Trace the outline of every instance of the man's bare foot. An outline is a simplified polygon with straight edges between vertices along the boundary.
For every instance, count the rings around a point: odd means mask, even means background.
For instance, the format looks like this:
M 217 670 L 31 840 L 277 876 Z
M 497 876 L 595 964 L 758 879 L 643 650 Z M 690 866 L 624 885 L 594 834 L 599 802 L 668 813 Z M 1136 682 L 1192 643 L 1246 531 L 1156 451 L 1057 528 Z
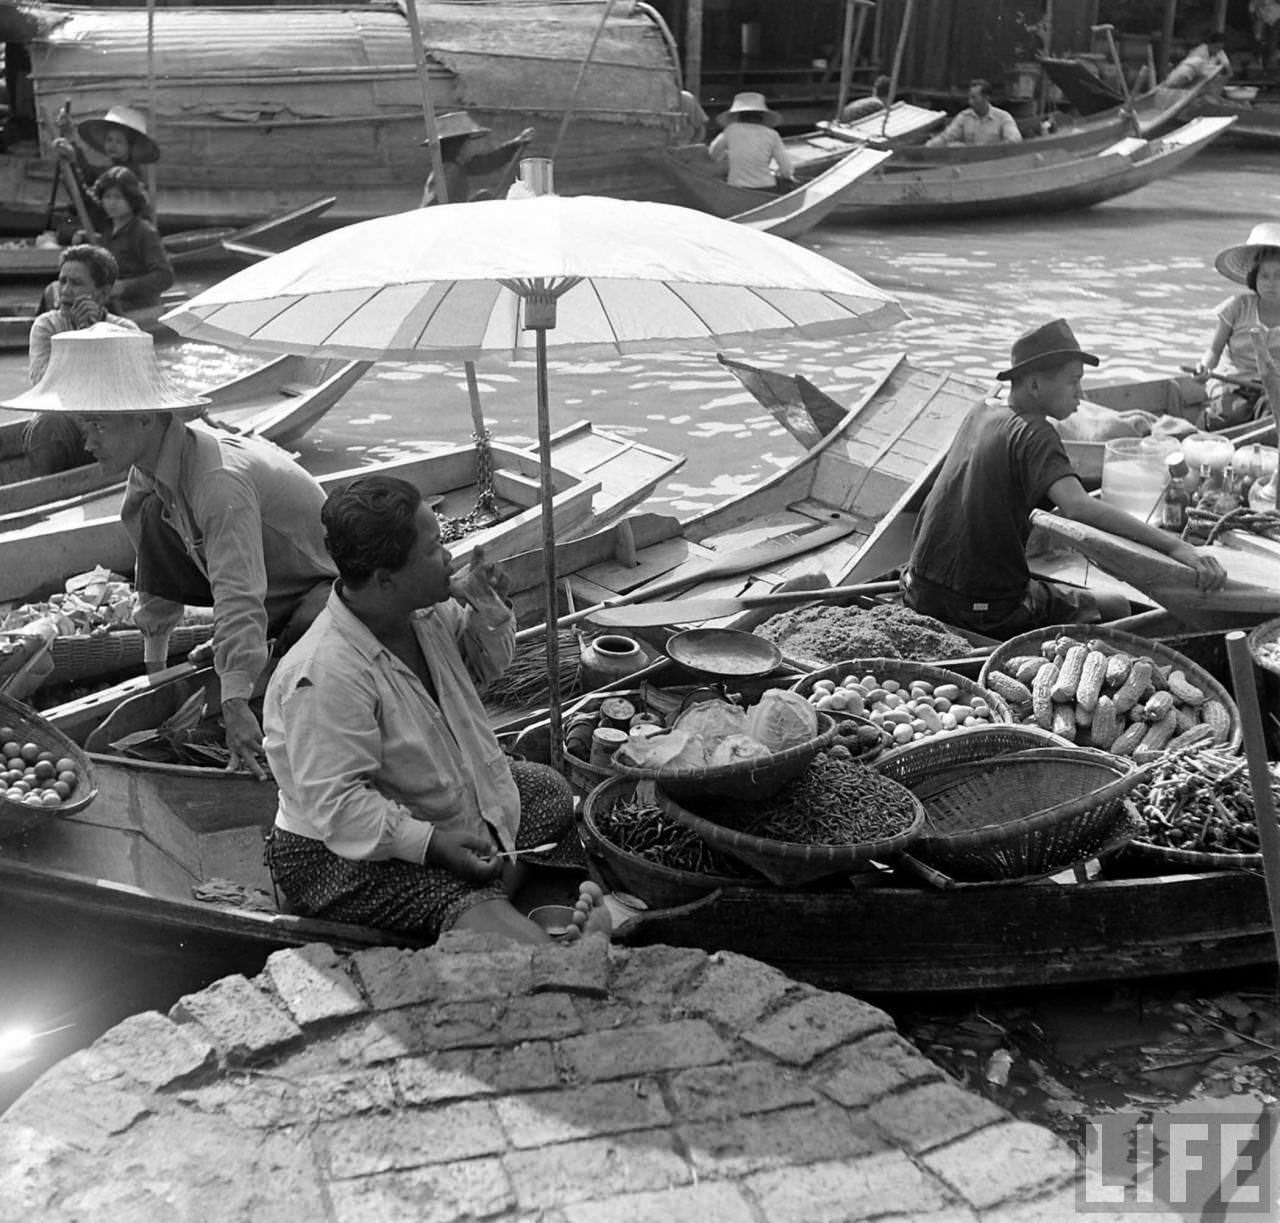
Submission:
M 571 925 L 564 937 L 566 941 L 576 941 L 585 934 L 598 933 L 603 934 L 607 939 L 612 933 L 612 920 L 610 914 L 603 902 L 603 891 L 594 881 L 587 880 L 580 885 L 579 896 L 575 904 Z

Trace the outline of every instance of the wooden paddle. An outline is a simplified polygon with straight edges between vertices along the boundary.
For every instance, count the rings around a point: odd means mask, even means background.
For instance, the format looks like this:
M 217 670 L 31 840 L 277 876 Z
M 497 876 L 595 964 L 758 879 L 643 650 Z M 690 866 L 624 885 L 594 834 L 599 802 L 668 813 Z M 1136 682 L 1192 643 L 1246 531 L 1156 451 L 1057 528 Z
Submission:
M 857 585 L 773 592 L 753 595 L 695 598 L 606 607 L 591 617 L 598 624 L 610 627 L 637 628 L 689 623 L 722 618 L 753 608 L 783 607 L 812 602 L 830 602 L 897 592 L 900 586 L 895 580 Z
M 852 532 L 858 524 L 852 517 L 803 532 L 790 532 L 759 544 L 731 550 L 712 558 L 699 558 L 678 566 L 668 574 L 617 598 L 604 601 L 559 618 L 557 624 L 562 627 L 596 617 L 603 609 L 641 602 L 655 595 L 664 594 L 713 577 L 724 576 L 766 567 L 779 561 L 817 549 Z M 545 625 L 535 625 L 516 634 L 517 643 L 545 632 Z
M 1257 391 L 1261 389 L 1261 383 L 1255 379 L 1249 379 L 1227 373 L 1210 372 L 1209 378 L 1244 389 Z M 1189 374 L 1196 374 L 1197 367 L 1193 366 L 1183 365 L 1179 369 Z

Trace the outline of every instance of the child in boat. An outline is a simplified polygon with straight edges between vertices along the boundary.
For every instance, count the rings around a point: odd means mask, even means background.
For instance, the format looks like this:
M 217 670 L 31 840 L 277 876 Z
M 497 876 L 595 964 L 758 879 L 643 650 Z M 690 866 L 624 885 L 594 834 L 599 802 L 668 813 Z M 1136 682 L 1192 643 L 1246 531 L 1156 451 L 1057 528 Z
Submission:
M 1051 420 L 1064 420 L 1077 410 L 1084 364 L 1098 365 L 1098 357 L 1081 350 L 1066 320 L 1057 319 L 1022 335 L 1013 345 L 1011 366 L 996 377 L 1011 384 L 1008 401 L 992 399 L 973 407 L 962 423 L 916 525 L 910 562 L 903 576 L 904 602 L 912 609 L 950 624 L 1004 640 L 1039 626 L 1066 623 L 1093 623 L 1127 614 L 1127 600 L 1032 577 L 1025 554 L 1033 508 L 1053 508 L 1066 517 L 1146 545 L 1192 569 L 1199 589 L 1214 590 L 1226 583 L 1226 573 L 1210 554 L 1086 494 Z
M 732 186 L 776 190 L 781 186 L 788 191 L 796 186 L 794 164 L 775 128 L 782 117 L 767 106 L 763 94 L 756 92 L 743 92 L 736 95 L 729 109 L 719 115 L 718 122 L 725 129 L 711 141 L 708 151 L 713 161 L 727 168 L 727 182 Z
M 1248 291 L 1230 296 L 1216 307 L 1217 326 L 1208 347 L 1195 368 L 1195 376 L 1202 382 L 1210 383 L 1211 403 L 1203 422 L 1207 428 L 1221 428 L 1256 417 L 1264 405 L 1261 382 L 1255 388 L 1211 379 L 1225 353 L 1228 365 L 1222 372 L 1252 381 L 1260 378 L 1257 346 L 1260 331 L 1265 331 L 1268 350 L 1280 356 L 1280 318 L 1280 224 L 1269 222 L 1254 226 L 1246 242 L 1225 248 L 1215 258 L 1215 268 L 1228 279 L 1245 286 Z
M 492 130 L 478 124 L 465 112 L 451 112 L 438 116 L 437 125 L 447 198 L 442 201 L 436 186 L 433 170 L 428 176 L 422 199 L 422 207 L 442 202 L 459 203 L 493 198 L 493 192 L 486 188 L 471 191 L 471 178 L 498 172 L 507 168 L 520 154 L 533 137 L 534 128 L 526 128 L 515 137 L 489 150 L 481 151 L 477 142 Z
M 584 861 L 574 822 L 572 793 L 565 779 L 547 766 L 508 760 L 490 729 L 476 685 L 500 676 L 514 653 L 514 621 L 501 572 L 477 545 L 466 573 L 456 574 L 435 515 L 412 484 L 388 475 L 361 476 L 328 498 L 321 512 L 326 545 L 340 574 L 323 611 L 269 680 L 264 710 L 265 750 L 280 793 L 268 855 L 274 881 L 303 915 L 388 929 L 431 941 L 447 928 L 489 931 L 523 942 L 544 942 L 549 936 L 514 907 L 510 900 L 526 873 L 514 852 L 557 841 L 562 865 Z M 608 914 L 590 889 L 579 898 L 575 928 L 608 932 Z
M 109 296 L 111 307 L 120 312 L 159 305 L 162 293 L 174 283 L 173 270 L 158 231 L 148 218 L 149 204 L 146 193 L 135 174 L 124 166 L 116 166 L 104 172 L 95 182 L 93 193 L 107 219 L 100 242 L 116 258 L 118 274 Z

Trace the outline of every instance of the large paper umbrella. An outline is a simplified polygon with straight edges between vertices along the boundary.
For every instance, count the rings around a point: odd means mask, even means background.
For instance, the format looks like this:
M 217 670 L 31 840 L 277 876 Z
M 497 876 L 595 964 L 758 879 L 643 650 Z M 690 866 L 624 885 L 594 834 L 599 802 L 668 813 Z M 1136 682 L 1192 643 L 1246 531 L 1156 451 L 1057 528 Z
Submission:
M 363 222 L 318 237 L 237 273 L 167 314 L 162 320 L 187 338 L 270 352 L 397 360 L 536 356 L 537 424 L 542 477 L 547 653 L 553 760 L 559 762 L 560 729 L 556 585 L 546 353 L 597 356 L 679 347 L 719 348 L 754 335 L 832 336 L 877 330 L 907 317 L 897 301 L 840 265 L 788 241 L 682 207 L 591 197 L 545 196 L 422 209 Z

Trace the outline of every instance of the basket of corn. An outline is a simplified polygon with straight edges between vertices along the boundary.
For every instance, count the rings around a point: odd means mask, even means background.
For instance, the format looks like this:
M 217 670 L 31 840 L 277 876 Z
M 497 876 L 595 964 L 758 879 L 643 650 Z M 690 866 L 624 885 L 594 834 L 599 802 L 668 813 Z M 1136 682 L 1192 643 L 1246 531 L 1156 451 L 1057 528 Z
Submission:
M 1018 721 L 1035 724 L 1081 746 L 1091 746 L 1122 756 L 1200 745 L 1238 751 L 1242 739 L 1238 709 L 1228 690 L 1205 669 L 1163 643 L 1096 625 L 1063 625 L 1033 630 L 1002 644 L 986 659 L 979 681 L 1006 700 Z
M 924 806 L 924 826 L 910 848 L 911 855 L 957 882 L 981 882 L 1040 876 L 1062 870 L 1115 846 L 1129 822 L 1124 798 L 1146 775 L 1131 761 L 1092 749 L 1062 746 L 1018 747 L 1013 727 L 987 732 L 985 728 L 913 744 L 880 758 L 875 769 L 911 790 Z

